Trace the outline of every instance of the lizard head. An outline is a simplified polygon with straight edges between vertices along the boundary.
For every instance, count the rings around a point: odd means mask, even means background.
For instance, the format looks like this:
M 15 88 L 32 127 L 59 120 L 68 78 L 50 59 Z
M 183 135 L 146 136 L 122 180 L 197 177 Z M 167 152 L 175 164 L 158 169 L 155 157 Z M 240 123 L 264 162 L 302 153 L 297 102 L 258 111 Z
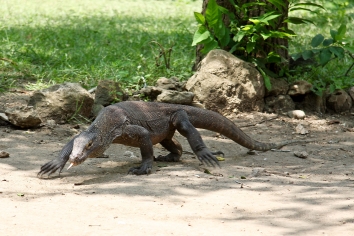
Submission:
M 69 160 L 71 164 L 69 167 L 81 164 L 83 162 L 88 158 L 95 158 L 101 156 L 104 152 L 110 145 L 116 136 L 120 134 L 120 129 L 116 129 L 116 127 L 121 127 L 125 120 L 120 119 L 120 115 L 119 114 L 120 110 L 114 107 L 109 106 L 103 109 L 102 110 L 88 129 L 76 137 L 73 142 L 73 147 L 70 155 Z
M 105 145 L 102 144 L 100 139 L 98 137 L 97 133 L 90 132 L 86 131 L 83 131 L 79 136 L 75 138 L 72 151 L 69 157 L 69 160 L 71 164 L 69 168 L 72 166 L 75 166 L 80 164 L 86 160 L 88 158 L 94 158 L 98 157 L 103 154 L 106 149 Z

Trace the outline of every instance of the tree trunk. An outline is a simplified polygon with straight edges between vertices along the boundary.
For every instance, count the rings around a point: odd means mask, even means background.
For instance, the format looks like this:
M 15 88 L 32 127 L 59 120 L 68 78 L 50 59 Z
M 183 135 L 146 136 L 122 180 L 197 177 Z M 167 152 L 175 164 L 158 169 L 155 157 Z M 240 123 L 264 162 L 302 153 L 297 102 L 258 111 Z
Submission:
M 263 47 L 266 54 L 272 51 L 274 51 L 279 54 L 282 58 L 286 58 L 284 63 L 283 66 L 287 66 L 289 58 L 288 52 L 285 48 L 288 48 L 288 42 L 286 39 L 276 38 L 268 38 L 267 41 L 268 44 L 264 44 Z M 217 4 L 225 8 L 236 15 L 235 9 L 233 5 L 231 4 L 229 0 L 216 0 Z M 201 54 L 202 45 L 197 45 L 196 52 L 196 58 L 195 63 L 193 68 L 196 69 L 198 64 L 202 60 L 205 55 Z M 287 28 L 287 23 L 282 23 L 284 19 L 288 14 L 288 9 L 289 1 L 287 0 L 283 2 L 287 4 L 283 17 L 278 18 L 278 27 L 283 27 Z M 260 7 L 258 9 L 251 12 L 249 17 L 255 17 L 260 15 L 264 13 L 264 8 Z M 273 63 L 273 64 L 268 65 L 268 69 L 276 73 L 280 72 L 280 68 L 277 64 Z M 209 0 L 203 0 L 202 9 L 202 14 L 205 15 L 206 7 Z M 254 2 L 254 0 L 241 0 L 237 1 L 235 0 L 235 4 L 237 2 L 241 5 L 250 2 Z M 227 27 L 230 23 L 229 17 L 224 17 L 224 22 Z M 286 47 L 284 48 L 271 46 L 269 45 L 280 45 Z M 228 50 L 228 47 L 223 49 Z M 265 0 L 261 0 L 265 2 Z M 236 56 L 238 55 L 234 53 Z M 263 55 L 256 55 L 259 56 Z

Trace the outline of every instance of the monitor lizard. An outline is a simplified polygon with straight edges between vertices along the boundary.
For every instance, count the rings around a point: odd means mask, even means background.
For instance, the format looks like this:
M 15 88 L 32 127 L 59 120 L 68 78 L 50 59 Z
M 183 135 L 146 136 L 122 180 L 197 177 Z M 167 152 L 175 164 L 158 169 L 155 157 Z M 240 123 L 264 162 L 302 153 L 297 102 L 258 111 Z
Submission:
M 173 137 L 176 130 L 187 139 L 192 150 L 201 162 L 213 166 L 220 165 L 214 153 L 209 150 L 204 143 L 197 128 L 205 129 L 219 133 L 229 138 L 235 142 L 243 146 L 252 150 L 266 151 L 272 149 L 277 149 L 283 146 L 293 143 L 303 142 L 305 140 L 290 140 L 277 143 L 266 143 L 257 141 L 251 138 L 240 129 L 230 120 L 218 113 L 208 110 L 185 105 L 137 101 L 125 101 L 103 108 L 91 125 L 83 132 L 71 139 L 63 148 L 59 154 L 58 157 L 42 166 L 38 175 L 40 177 L 45 174 L 51 175 L 59 169 L 59 175 L 68 160 L 71 164 L 69 167 L 81 164 L 88 158 L 92 158 L 99 157 L 113 143 L 136 147 L 140 148 L 142 162 L 140 166 L 130 168 L 129 173 L 139 175 L 151 173 L 153 161 L 168 161 L 178 162 L 182 154 L 182 145 Z M 153 145 L 159 143 L 171 153 L 155 158 L 153 154 Z

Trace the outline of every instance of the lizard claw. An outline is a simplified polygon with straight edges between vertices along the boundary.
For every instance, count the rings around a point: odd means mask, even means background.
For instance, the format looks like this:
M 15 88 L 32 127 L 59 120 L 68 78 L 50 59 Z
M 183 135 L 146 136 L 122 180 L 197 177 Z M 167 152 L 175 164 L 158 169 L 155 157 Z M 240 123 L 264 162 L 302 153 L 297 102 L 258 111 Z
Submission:
M 59 175 L 64 167 L 66 162 L 61 162 L 63 161 L 55 159 L 43 165 L 37 175 L 37 177 L 42 178 L 42 177 L 44 174 L 48 174 L 48 177 L 52 174 L 59 170 Z
M 151 174 L 152 170 L 152 162 L 150 161 L 146 161 L 144 162 L 143 162 L 141 166 L 137 167 L 133 167 L 129 169 L 128 174 L 132 174 L 139 175 L 147 174 L 147 175 Z
M 199 160 L 204 164 L 204 162 L 207 166 L 211 166 L 215 167 L 215 163 L 219 168 L 221 168 L 219 162 L 217 158 L 212 154 L 215 154 L 211 152 L 207 149 L 204 149 L 196 153 Z M 218 152 L 216 152 L 216 154 L 221 154 Z

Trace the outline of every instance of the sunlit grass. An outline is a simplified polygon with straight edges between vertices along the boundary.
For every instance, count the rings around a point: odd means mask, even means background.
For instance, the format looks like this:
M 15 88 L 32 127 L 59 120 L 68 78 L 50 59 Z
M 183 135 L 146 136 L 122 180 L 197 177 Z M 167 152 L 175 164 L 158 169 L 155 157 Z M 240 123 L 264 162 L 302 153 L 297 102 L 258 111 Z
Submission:
M 194 59 L 195 49 L 190 45 L 195 25 L 192 11 L 200 11 L 201 1 L 167 1 L 139 0 L 135 1 L 117 0 L 78 0 L 74 1 L 68 0 L 59 1 L 53 0 L 42 1 L 36 0 L 2 0 L 0 6 L 0 58 L 5 58 L 14 62 L 0 61 L 0 86 L 4 87 L 17 84 L 23 79 L 27 81 L 31 79 L 48 84 L 67 82 L 79 82 L 86 87 L 93 87 L 100 79 L 110 79 L 120 81 L 127 87 L 135 85 L 142 76 L 151 84 L 160 76 L 175 76 L 182 79 L 189 77 Z M 158 68 L 154 57 L 159 54 L 159 49 L 150 41 L 157 41 L 167 49 L 172 47 L 171 68 L 167 69 L 162 62 Z
M 169 77 L 175 76 L 181 79 L 188 79 L 192 73 L 191 69 L 195 58 L 195 48 L 191 47 L 192 37 L 197 25 L 193 16 L 194 11 L 201 12 L 202 0 L 134 0 L 48 0 L 44 1 L 36 0 L 0 0 L 0 92 L 15 86 L 24 86 L 29 89 L 37 89 L 57 83 L 70 82 L 80 82 L 84 87 L 89 88 L 95 86 L 99 80 L 108 79 L 119 81 L 126 87 L 136 87 L 143 76 L 151 86 L 157 78 L 163 76 Z M 299 35 L 290 42 L 289 53 L 295 53 L 309 48 L 312 37 L 320 33 L 329 38 L 329 29 L 337 29 L 343 21 L 354 14 L 354 8 L 347 8 L 345 13 L 340 13 L 331 7 L 329 2 L 320 0 L 316 1 L 329 9 L 316 15 L 305 12 L 296 12 L 297 16 L 307 17 L 313 20 L 317 25 L 289 25 Z M 310 76 L 321 78 L 327 76 L 335 77 L 343 75 L 353 61 L 348 57 L 341 61 L 332 61 L 324 68 L 318 68 L 310 75 L 301 72 L 302 77 L 295 79 L 306 79 Z M 157 64 L 155 58 L 160 52 L 156 44 L 150 44 L 155 40 L 167 50 L 172 46 L 171 67 L 167 69 L 161 57 Z M 354 33 L 351 22 L 347 21 L 347 37 L 352 40 Z

